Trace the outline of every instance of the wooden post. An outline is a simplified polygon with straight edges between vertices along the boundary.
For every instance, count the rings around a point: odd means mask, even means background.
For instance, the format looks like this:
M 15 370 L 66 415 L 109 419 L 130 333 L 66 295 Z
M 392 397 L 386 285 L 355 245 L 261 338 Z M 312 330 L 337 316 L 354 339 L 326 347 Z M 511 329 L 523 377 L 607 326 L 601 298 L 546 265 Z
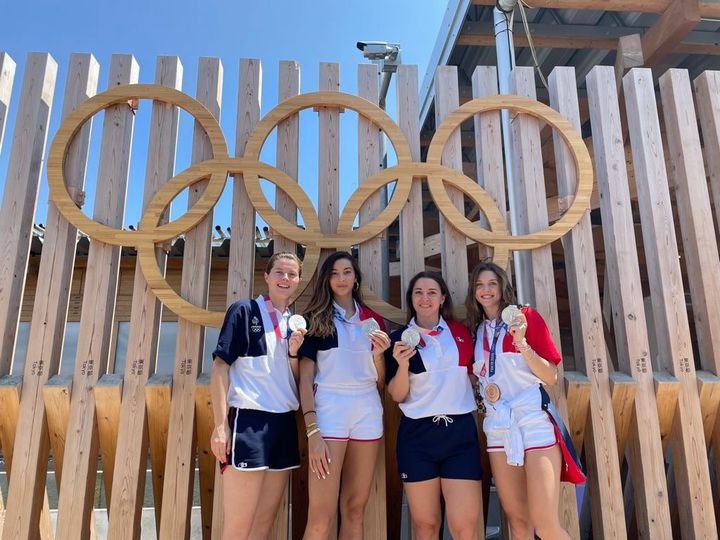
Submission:
M 405 290 L 410 279 L 416 274 L 425 269 L 422 198 L 422 179 L 415 177 L 407 201 L 400 214 L 400 262 L 401 304 L 405 308 Z M 395 453 L 397 433 L 401 412 L 394 400 L 386 393 L 384 401 L 385 406 L 384 414 L 386 484 L 387 533 L 389 538 L 401 531 L 402 503 L 403 486 L 399 475 Z M 396 99 L 397 123 L 408 141 L 413 161 L 420 161 L 420 153 L 418 99 L 418 82 L 417 65 L 399 65 L 396 76 Z
M 217 460 L 211 450 L 210 445 L 210 440 L 214 426 L 212 407 L 209 384 L 210 380 L 210 373 L 202 373 L 198 377 L 195 389 L 195 408 L 199 474 L 201 515 L 203 540 L 212 540 L 213 492 L 215 488 L 215 472 L 218 467 Z M 221 490 L 219 483 L 216 489 Z
M 179 318 L 177 328 L 175 366 L 173 374 L 172 397 L 163 493 L 163 505 L 158 538 L 170 540 L 189 536 L 195 457 L 194 431 L 195 425 L 195 384 L 202 361 L 204 345 L 204 327 Z M 192 304 L 203 308 L 207 306 L 213 211 L 185 235 L 181 295 Z M 201 58 L 198 65 L 197 99 L 206 106 L 218 120 L 220 116 L 223 70 L 219 58 Z M 206 134 L 196 121 L 193 137 L 192 164 L 212 157 Z M 188 209 L 198 200 L 209 182 L 203 180 L 192 185 L 188 197 Z
M 27 57 L 19 106 L 12 141 L 0 214 L 0 252 L 2 256 L 0 263 L 0 374 L 8 374 L 15 349 L 15 343 L 30 246 L 32 224 L 41 172 L 57 70 L 57 64 L 48 53 L 30 53 Z
M 476 156 L 476 175 L 478 184 L 488 192 L 497 205 L 503 218 L 506 219 L 506 207 L 505 184 L 501 130 L 499 112 L 494 112 L 474 116 L 475 150 Z M 476 66 L 472 76 L 472 83 L 473 99 L 498 94 L 496 67 L 492 66 Z M 491 248 L 478 244 L 478 252 L 480 260 L 492 256 Z M 479 221 L 479 225 L 484 228 L 488 228 L 487 221 L 481 211 Z
M 233 185 L 233 200 L 231 222 L 231 235 L 227 290 L 227 301 L 228 305 L 237 300 L 251 297 L 253 284 L 255 252 L 255 211 L 249 199 L 242 175 L 235 175 Z M 260 108 L 262 71 L 260 61 L 253 59 L 240 59 L 239 71 L 238 105 L 235 156 L 243 155 L 249 135 L 259 120 Z M 216 488 L 214 492 L 212 529 L 214 538 L 221 533 L 223 512 L 222 503 L 221 475 L 218 467 L 215 474 L 215 484 Z
M 695 110 L 689 76 L 687 70 L 671 69 L 659 79 L 668 145 L 673 166 L 675 191 L 689 285 L 692 298 L 693 310 L 701 364 L 704 369 L 720 375 L 720 275 L 717 271 L 717 265 L 720 258 L 714 232 L 712 213 Z
M 442 272 L 447 284 L 454 303 L 460 305 L 464 303 L 468 285 L 468 270 L 466 241 L 464 235 L 447 223 L 442 213 L 440 219 L 440 232 L 442 259 Z M 446 117 L 459 106 L 458 74 L 456 66 L 438 66 L 435 73 L 435 122 L 438 127 Z M 442 156 L 442 164 L 462 171 L 462 159 L 460 129 L 457 129 L 447 140 Z M 464 196 L 457 188 L 447 187 L 448 194 L 451 201 L 457 208 L 464 212 Z
M 522 136 L 521 144 L 514 145 L 514 160 L 523 171 L 523 177 L 515 176 L 519 188 L 516 194 L 520 200 L 526 200 L 528 205 L 519 217 L 519 221 L 526 232 L 533 232 L 547 228 L 548 224 L 546 197 L 538 122 L 527 115 L 519 115 L 514 121 L 513 133 L 517 136 Z M 526 274 L 534 290 L 535 307 L 546 321 L 554 342 L 560 351 L 560 337 L 551 247 L 548 245 L 531 251 L 532 266 Z M 561 522 L 571 535 L 577 538 L 579 527 L 574 485 L 562 484 L 561 489 L 560 516 Z M 516 68 L 512 74 L 512 82 L 515 92 L 519 95 L 535 99 L 535 86 L 532 68 Z M 563 381 L 563 368 L 559 365 L 558 376 L 558 384 L 547 388 L 560 413 L 567 423 L 568 413 Z M 570 93 L 575 87 L 574 81 L 570 89 L 564 84 L 559 84 L 555 91 L 564 92 L 567 98 L 563 104 L 568 110 L 564 111 L 566 116 L 570 116 L 570 111 L 577 116 L 577 96 Z M 539 205 L 536 201 L 543 201 Z
M 298 152 L 299 130 L 299 115 L 296 114 L 278 124 L 277 129 L 276 166 L 291 178 L 298 180 Z M 278 104 L 298 94 L 300 89 L 300 68 L 298 63 L 294 61 L 281 61 L 279 66 L 278 89 Z M 297 223 L 297 207 L 287 194 L 276 188 L 276 211 L 291 223 Z M 273 231 L 274 252 L 290 251 L 295 254 L 296 244 Z
M 112 499 L 112 485 L 118 438 L 123 380 L 120 374 L 104 374 L 95 386 L 96 412 L 99 444 L 103 468 L 103 479 L 107 503 L 108 516 Z
M 407 202 L 400 215 L 400 248 L 401 252 L 400 263 L 401 293 L 403 308 L 405 308 L 404 292 L 408 282 L 416 274 L 425 269 L 424 254 L 422 204 L 422 187 L 420 178 L 415 178 Z M 420 156 L 417 67 L 413 65 L 400 65 L 396 77 L 397 121 L 400 128 L 404 133 L 409 145 L 413 161 L 420 161 Z
M 53 202 L 48 202 L 47 223 L 41 259 L 25 364 L 23 391 L 18 421 L 23 428 L 16 434 L 15 447 L 18 460 L 16 469 L 23 471 L 16 480 L 10 479 L 6 533 L 15 539 L 34 534 L 40 521 L 40 527 L 50 530 L 49 515 L 39 515 L 43 498 L 47 507 L 45 488 L 49 443 L 45 426 L 46 419 L 42 393 L 42 388 L 50 375 L 57 373 L 62 349 L 73 269 L 77 229 L 60 216 Z M 95 94 L 97 88 L 99 65 L 90 54 L 73 54 L 70 59 L 62 113 L 64 118 L 81 102 Z M 72 144 L 65 165 L 69 189 L 79 193 L 83 190 L 91 126 L 89 121 L 81 130 Z
M 635 68 L 624 77 L 624 86 L 645 252 L 652 297 L 656 339 L 660 353 L 658 363 L 680 380 L 680 393 L 672 431 L 672 458 L 679 504 L 680 524 L 683 534 L 692 537 L 717 537 L 715 524 L 707 458 L 705 447 L 701 412 L 682 281 L 660 131 L 652 74 L 650 70 Z
M 12 92 L 13 83 L 16 70 L 16 64 L 12 58 L 5 52 L 0 52 L 0 148 L 1 150 L 4 135 L 8 109 Z
M 336 232 L 339 221 L 339 115 L 341 111 L 336 108 L 324 108 L 318 108 L 318 213 L 322 232 L 326 234 Z M 335 63 L 320 62 L 319 91 L 339 91 L 339 65 Z M 322 264 L 325 258 L 329 255 L 330 251 L 323 249 L 318 262 L 318 269 Z M 306 276 L 307 280 L 312 276 Z
M 386 501 L 385 438 L 381 438 L 379 446 L 372 487 L 365 513 L 365 538 L 381 540 L 387 536 Z M 358 114 L 358 185 L 380 171 L 378 127 L 362 116 Z M 365 286 L 382 298 L 383 285 L 382 258 L 382 238 L 378 236 L 359 245 L 359 263 Z M 379 83 L 377 66 L 370 64 L 360 64 L 358 68 L 358 95 L 375 104 L 379 102 Z M 360 207 L 359 222 L 361 226 L 375 219 L 381 210 L 381 195 L 379 190 Z
M 638 530 L 644 536 L 650 538 L 663 536 L 671 529 L 659 423 L 653 379 L 638 262 L 619 111 L 618 96 L 612 68 L 598 66 L 591 71 L 587 80 L 593 135 L 596 175 L 600 192 L 608 285 L 605 293 L 610 300 L 620 370 L 631 375 L 637 385 L 629 434 L 627 455 L 632 479 Z
M 144 388 L 146 404 L 147 418 L 147 435 L 152 472 L 151 476 L 153 491 L 155 495 L 155 515 L 156 529 L 159 530 L 160 524 L 162 502 L 161 497 L 163 489 L 169 427 L 171 396 L 172 374 L 155 374 L 149 376 Z
M 710 181 L 710 186 L 716 211 L 715 220 L 716 231 L 720 236 L 720 96 L 720 71 L 706 71 L 694 80 L 699 117 L 702 128 L 703 141 L 705 150 L 704 155 L 707 162 L 708 174 Z
M 65 481 L 60 489 L 58 509 L 58 535 L 70 538 L 83 536 L 91 518 L 92 492 L 94 487 L 98 444 L 96 426 L 94 386 L 108 359 L 119 263 L 119 248 L 92 242 L 90 250 L 74 378 L 63 474 Z M 141 272 L 135 272 L 130 330 L 126 372 L 138 375 L 151 368 L 156 345 L 160 305 L 150 291 Z M 164 181 L 171 176 L 177 125 L 177 112 L 174 107 L 155 102 L 152 106 L 150 138 L 148 147 L 143 208 L 147 205 L 151 197 Z M 114 181 L 97 191 L 100 204 L 96 204 L 95 220 L 119 228 L 122 223 L 127 176 L 127 164 L 121 163 L 121 174 L 110 176 Z M 178 88 L 182 70 L 177 57 L 159 57 L 156 66 L 156 83 Z M 114 504 L 125 505 L 134 487 L 116 485 L 110 509 L 110 528 L 112 528 Z M 115 474 L 123 474 L 126 459 L 132 459 L 119 439 L 121 462 L 115 465 Z M 130 125 L 120 123 L 117 127 L 125 127 L 120 132 L 129 146 L 131 136 Z M 135 517 L 136 523 L 130 520 L 122 534 L 131 534 L 139 524 L 139 517 Z M 134 357 L 148 342 L 152 342 L 149 355 Z M 119 437 L 124 436 L 123 413 L 121 404 Z M 132 382 L 125 377 L 123 394 L 127 392 Z M 109 145 L 107 160 L 114 158 Z M 113 126 L 106 122 L 106 130 Z

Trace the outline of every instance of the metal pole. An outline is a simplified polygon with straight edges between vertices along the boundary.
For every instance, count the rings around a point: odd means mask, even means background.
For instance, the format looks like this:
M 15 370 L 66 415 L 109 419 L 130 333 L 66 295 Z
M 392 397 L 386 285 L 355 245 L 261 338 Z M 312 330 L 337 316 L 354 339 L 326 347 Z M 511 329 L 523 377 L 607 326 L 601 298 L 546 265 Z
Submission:
M 508 14 L 495 7 L 493 11 L 496 46 L 498 84 L 500 94 L 510 94 L 510 77 L 514 64 L 514 53 L 512 29 L 509 25 Z M 510 115 L 508 110 L 502 109 L 501 118 L 506 184 L 510 213 L 510 231 L 513 235 L 517 234 L 518 228 L 516 206 L 515 184 L 511 162 L 512 146 L 510 127 Z M 523 303 L 525 293 L 522 273 L 521 252 L 513 251 L 513 258 L 516 290 L 518 303 Z M 513 7 L 517 3 L 513 1 Z

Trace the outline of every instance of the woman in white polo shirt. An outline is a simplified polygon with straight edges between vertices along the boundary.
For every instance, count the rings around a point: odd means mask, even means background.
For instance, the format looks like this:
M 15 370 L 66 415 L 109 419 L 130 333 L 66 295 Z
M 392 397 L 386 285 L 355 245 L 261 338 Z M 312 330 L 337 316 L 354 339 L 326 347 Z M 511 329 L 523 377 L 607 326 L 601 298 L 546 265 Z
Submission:
M 472 366 L 472 341 L 467 327 L 453 320 L 452 302 L 446 282 L 438 272 L 421 272 L 411 279 L 406 294 L 409 323 L 391 334 L 392 347 L 386 352 L 386 378 L 389 393 L 398 403 L 403 414 L 398 431 L 396 452 L 399 470 L 407 497 L 416 540 L 437 539 L 441 523 L 441 496 L 445 499 L 449 530 L 454 540 L 469 540 L 477 537 L 477 525 L 481 504 L 480 482 L 481 478 L 480 452 L 474 415 L 476 407 L 470 377 Z M 408 334 L 415 334 L 412 341 Z
M 288 323 L 290 316 L 288 305 L 300 282 L 301 262 L 295 254 L 284 252 L 273 255 L 268 262 L 264 276 L 269 292 L 254 299 L 237 301 L 228 308 L 215 351 L 211 379 L 211 394 L 215 427 L 211 439 L 211 449 L 218 460 L 223 474 L 223 508 L 224 514 L 223 539 L 267 538 L 270 533 L 280 500 L 288 480 L 290 469 L 299 467 L 295 411 L 298 407 L 296 380 L 298 372 L 297 351 L 302 343 L 305 330 L 290 331 Z
M 305 315 L 309 323 L 308 332 L 300 349 L 300 370 L 299 389 L 308 440 L 309 474 L 309 498 L 308 519 L 304 539 L 309 540 L 326 538 L 339 501 L 341 517 L 339 538 L 362 540 L 364 511 L 370 493 L 379 442 L 383 434 L 383 411 L 378 390 L 384 378 L 383 354 L 390 342 L 381 317 L 364 305 L 361 293 L 362 275 L 354 258 L 348 252 L 336 252 L 328 257 L 321 267 L 313 295 Z

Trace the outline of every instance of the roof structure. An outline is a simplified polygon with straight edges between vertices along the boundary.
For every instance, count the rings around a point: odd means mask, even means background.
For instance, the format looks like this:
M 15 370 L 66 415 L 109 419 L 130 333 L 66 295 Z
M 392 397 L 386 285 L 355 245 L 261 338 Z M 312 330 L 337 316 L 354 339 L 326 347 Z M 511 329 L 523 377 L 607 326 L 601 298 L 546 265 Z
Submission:
M 575 66 L 581 96 L 587 73 L 597 64 L 615 65 L 620 37 L 636 34 L 640 36 L 644 66 L 651 67 L 659 74 L 672 67 L 689 69 L 691 78 L 708 69 L 720 69 L 720 1 L 676 0 L 531 0 L 525 3 L 528 25 L 536 51 L 540 71 L 547 75 L 555 66 Z M 435 67 L 442 65 L 458 65 L 461 97 L 470 98 L 472 72 L 477 65 L 495 65 L 495 41 L 493 25 L 494 0 L 450 0 L 420 92 L 420 118 L 425 130 L 434 130 L 432 109 L 434 93 L 432 85 Z M 522 20 L 516 10 L 513 27 L 516 66 L 535 66 Z M 542 86 L 538 88 L 538 96 L 542 101 L 547 94 Z

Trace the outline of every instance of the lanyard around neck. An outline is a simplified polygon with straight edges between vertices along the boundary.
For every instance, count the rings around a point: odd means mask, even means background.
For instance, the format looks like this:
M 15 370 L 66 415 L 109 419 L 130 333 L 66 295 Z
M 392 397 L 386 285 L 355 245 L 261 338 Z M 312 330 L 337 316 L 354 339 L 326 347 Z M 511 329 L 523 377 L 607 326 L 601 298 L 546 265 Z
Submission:
M 282 341 L 283 337 L 279 326 L 279 322 L 277 317 L 275 308 L 271 301 L 269 296 L 264 296 L 264 298 L 266 309 L 273 325 L 273 328 L 278 341 Z
M 492 377 L 495 373 L 496 363 L 496 352 L 497 344 L 501 330 L 507 326 L 504 322 L 496 321 L 496 324 L 494 328 L 493 338 L 490 347 L 488 362 L 488 377 Z

